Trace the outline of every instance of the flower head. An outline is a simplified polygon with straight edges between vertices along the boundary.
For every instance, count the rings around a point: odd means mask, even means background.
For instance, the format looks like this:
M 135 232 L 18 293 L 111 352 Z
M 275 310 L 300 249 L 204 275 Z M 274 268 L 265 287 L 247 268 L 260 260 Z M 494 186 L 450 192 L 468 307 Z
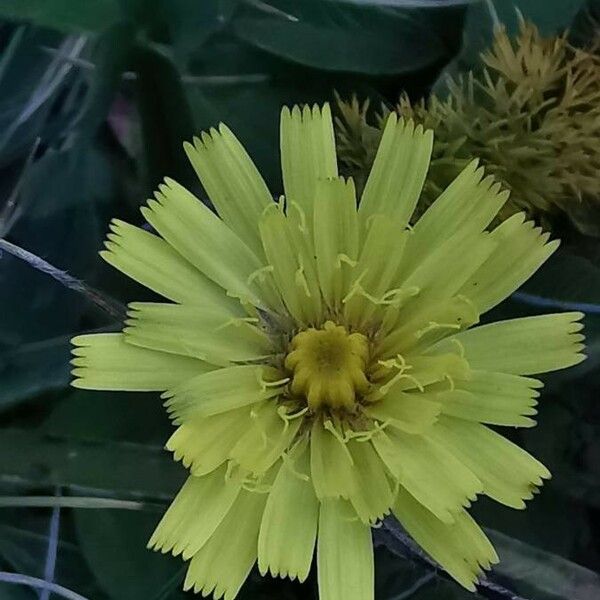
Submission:
M 481 56 L 481 65 L 476 70 L 448 80 L 447 96 L 431 95 L 428 99 L 414 102 L 404 93 L 395 109 L 397 113 L 436 131 L 431 167 L 418 210 L 420 215 L 473 157 L 479 158 L 486 169 L 511 190 L 511 197 L 500 213 L 503 219 L 521 210 L 541 222 L 553 222 L 557 216 L 567 215 L 581 231 L 593 231 L 591 215 L 597 214 L 600 184 L 597 174 L 600 164 L 600 60 L 597 38 L 593 46 L 583 49 L 572 47 L 565 34 L 544 38 L 532 23 L 523 20 L 514 41 L 504 28 L 497 28 L 492 44 Z M 373 161 L 384 122 L 370 124 L 367 113 L 368 104 L 361 105 L 354 99 L 349 103 L 339 101 L 338 141 L 340 157 L 358 182 L 363 180 Z
M 179 184 L 168 178 L 142 212 L 157 234 L 114 220 L 102 255 L 109 263 L 171 302 L 131 304 L 124 332 L 75 337 L 74 385 L 85 389 L 160 390 L 176 428 L 166 447 L 192 472 L 148 543 L 151 547 L 190 559 L 185 588 L 233 600 L 256 560 L 262 573 L 305 580 L 316 548 L 321 600 L 373 599 L 373 556 L 370 527 L 392 512 L 416 541 L 460 583 L 471 590 L 482 570 L 498 560 L 490 543 L 465 509 L 482 493 L 508 506 L 520 509 L 550 472 L 532 457 L 488 426 L 532 427 L 541 382 L 528 376 L 566 367 L 583 360 L 580 312 L 524 318 L 475 327 L 480 316 L 512 292 L 546 260 L 557 246 L 518 213 L 491 231 L 489 227 L 508 195 L 472 161 L 411 229 L 408 225 L 428 171 L 433 134 L 391 115 L 359 204 L 352 181 L 338 177 L 331 114 L 328 106 L 282 111 L 281 154 L 285 195 L 277 204 L 242 146 L 224 124 L 184 147 L 217 211 L 218 217 Z

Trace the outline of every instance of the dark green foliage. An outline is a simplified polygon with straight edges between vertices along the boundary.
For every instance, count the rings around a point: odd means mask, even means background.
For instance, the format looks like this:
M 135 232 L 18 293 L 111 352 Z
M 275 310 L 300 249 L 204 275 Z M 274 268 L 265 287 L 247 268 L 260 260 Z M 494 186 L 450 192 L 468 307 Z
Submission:
M 176 177 L 206 199 L 184 157 L 181 142 L 224 120 L 249 149 L 275 194 L 281 192 L 277 124 L 281 104 L 332 101 L 336 90 L 346 98 L 352 92 L 372 99 L 371 107 L 393 103 L 403 90 L 417 98 L 427 93 L 443 72 L 450 72 L 490 39 L 491 21 L 485 3 L 451 2 L 451 6 L 395 8 L 392 1 L 305 0 L 0 0 L 0 203 L 0 235 L 120 301 L 152 298 L 151 294 L 108 268 L 97 256 L 111 216 L 142 224 L 139 208 L 163 176 Z M 91 600 L 177 600 L 191 595 L 181 593 L 181 563 L 145 550 L 145 542 L 186 473 L 162 448 L 171 430 L 157 394 L 91 393 L 69 389 L 69 338 L 77 332 L 117 329 L 118 323 L 83 297 L 5 253 L 0 258 L 0 569 L 43 578 L 48 549 L 51 508 L 24 507 L 31 496 L 113 500 L 127 508 L 61 508 L 55 581 Z M 593 571 L 600 569 L 597 520 L 600 509 L 598 370 L 600 362 L 600 270 L 597 246 L 579 236 L 497 313 L 503 317 L 589 305 L 588 330 L 590 360 L 574 371 L 549 377 L 538 428 L 524 432 L 519 441 L 546 462 L 556 476 L 526 513 L 482 505 L 480 517 L 488 527 L 504 532 L 496 537 L 504 561 L 494 576 L 499 583 L 532 600 L 573 600 L 596 597 L 600 586 Z M 398 556 L 398 547 L 377 546 L 376 600 L 465 600 L 492 594 L 471 595 L 424 565 Z M 303 585 L 263 577 L 253 572 L 239 597 L 244 600 L 317 598 L 315 574 Z M 566 27 L 584 2 L 575 0 L 529 1 L 516 4 L 547 33 Z M 29 588 L 0 583 L 1 600 L 24 600 L 40 597 Z M 498 1 L 498 15 L 511 28 L 517 22 L 511 2 Z

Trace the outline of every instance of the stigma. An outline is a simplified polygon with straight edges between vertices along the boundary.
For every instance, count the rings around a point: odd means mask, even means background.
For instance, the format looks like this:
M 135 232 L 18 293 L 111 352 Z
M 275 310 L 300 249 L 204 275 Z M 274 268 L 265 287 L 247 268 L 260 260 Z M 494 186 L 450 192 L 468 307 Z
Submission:
M 354 411 L 361 396 L 368 392 L 370 385 L 365 373 L 369 359 L 369 342 L 366 336 L 357 332 L 349 333 L 346 328 L 328 320 L 321 329 L 311 328 L 300 332 L 291 340 L 289 352 L 285 359 L 285 367 L 291 374 L 290 392 L 295 396 L 304 398 L 310 411 L 317 411 L 325 408 Z

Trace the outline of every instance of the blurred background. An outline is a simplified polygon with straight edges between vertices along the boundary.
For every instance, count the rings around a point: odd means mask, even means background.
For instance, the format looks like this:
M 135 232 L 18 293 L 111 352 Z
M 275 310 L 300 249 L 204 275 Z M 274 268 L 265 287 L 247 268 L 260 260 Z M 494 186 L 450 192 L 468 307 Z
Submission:
M 163 177 L 170 175 L 206 199 L 182 150 L 182 142 L 223 120 L 247 148 L 275 194 L 281 191 L 277 127 L 282 104 L 330 101 L 337 116 L 341 166 L 360 181 L 378 135 L 379 119 L 405 95 L 399 112 L 413 112 L 433 90 L 441 102 L 450 97 L 459 128 L 440 130 L 439 165 L 451 167 L 481 150 L 487 167 L 513 189 L 517 204 L 564 241 L 559 251 L 525 287 L 494 311 L 493 319 L 570 309 L 585 311 L 590 360 L 576 368 L 547 378 L 537 429 L 515 432 L 514 437 L 548 466 L 555 476 L 523 513 L 480 500 L 474 510 L 498 547 L 502 562 L 478 597 L 581 600 L 600 598 L 600 374 L 600 176 L 596 152 L 600 153 L 598 38 L 600 2 L 593 0 L 109 0 L 0 0 L 0 599 L 177 600 L 189 596 L 180 591 L 184 570 L 180 561 L 148 552 L 144 544 L 186 473 L 162 448 L 171 428 L 157 395 L 86 392 L 69 389 L 69 338 L 80 332 L 118 330 L 125 302 L 151 298 L 150 293 L 109 268 L 98 256 L 111 216 L 142 225 L 138 209 Z M 456 91 L 461 75 L 471 69 L 483 77 L 481 53 L 493 44 L 494 26 L 504 25 L 508 40 L 517 40 L 521 15 L 547 40 L 563 39 L 573 57 L 583 47 L 593 94 L 569 99 L 576 108 L 562 116 L 551 145 L 503 132 L 503 145 L 464 126 L 486 118 L 494 126 L 513 113 L 501 93 L 510 74 L 486 62 L 494 77 L 493 107 L 483 104 L 472 121 L 465 106 L 468 84 Z M 476 598 L 424 564 L 388 532 L 376 532 L 376 600 Z M 253 575 L 240 593 L 240 599 L 317 599 L 314 575 L 303 585 Z M 532 176 L 533 182 L 514 181 L 505 160 L 509 155 Z M 569 66 L 560 72 L 563 98 L 580 75 Z M 553 84 L 534 101 L 546 108 L 558 88 Z M 551 207 L 535 199 L 538 188 L 552 196 Z M 530 135 L 533 110 L 527 103 L 526 134 Z M 520 40 L 535 56 L 536 40 Z M 526 161 L 545 167 L 531 172 Z

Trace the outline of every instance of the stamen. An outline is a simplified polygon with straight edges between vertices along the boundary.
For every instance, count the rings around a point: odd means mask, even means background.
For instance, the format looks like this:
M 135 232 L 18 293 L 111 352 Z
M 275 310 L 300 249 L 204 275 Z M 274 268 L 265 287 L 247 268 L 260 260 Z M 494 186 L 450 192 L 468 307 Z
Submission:
M 398 354 L 396 358 L 383 361 L 378 361 L 379 364 L 389 369 L 396 368 L 398 369 L 398 373 L 391 378 L 388 382 L 380 386 L 375 395 L 379 397 L 385 395 L 391 388 L 394 385 L 399 381 L 403 379 L 407 379 L 413 382 L 420 391 L 424 393 L 424 386 L 413 376 L 406 373 L 407 370 L 412 369 L 412 366 L 406 364 L 406 361 L 402 355 Z
M 428 333 L 437 329 L 449 329 L 460 330 L 461 326 L 457 324 L 447 324 L 430 321 L 427 326 L 421 329 L 416 331 L 414 335 L 418 340 Z
M 214 331 L 218 331 L 225 328 L 230 326 L 239 327 L 243 326 L 245 324 L 250 324 L 250 325 L 254 324 L 259 323 L 259 319 L 256 317 L 235 317 L 228 320 L 222 324 L 216 327 Z
M 236 469 L 238 465 L 236 465 L 233 461 L 229 460 L 227 464 L 225 475 L 225 482 L 229 482 L 232 478 L 234 469 Z
M 349 460 L 352 466 L 354 466 L 354 462 L 352 457 L 347 446 L 347 441 L 345 437 L 337 430 L 330 419 L 324 421 L 323 425 L 326 430 L 330 431 L 335 438 L 341 445 Z
M 304 235 L 308 235 L 309 231 L 306 224 L 306 216 L 304 211 L 300 205 L 294 201 L 289 202 L 289 207 L 294 209 L 298 212 L 299 216 L 300 224 L 299 222 L 298 228 Z
M 459 353 L 460 358 L 464 359 L 465 357 L 465 349 L 463 344 L 458 340 L 454 338 L 450 338 L 450 342 L 454 344 L 458 347 Z
M 294 461 L 290 457 L 288 452 L 282 452 L 282 458 L 284 467 L 288 468 L 291 473 L 298 478 L 303 481 L 309 481 L 310 477 L 306 474 L 299 471 L 295 468 Z
M 295 284 L 302 288 L 305 293 L 307 297 L 311 298 L 311 293 L 308 284 L 307 280 L 304 274 L 304 269 L 302 265 L 295 271 Z
M 250 285 L 254 282 L 255 279 L 259 279 L 262 284 L 266 281 L 266 274 L 270 274 L 274 271 L 274 267 L 271 265 L 267 265 L 257 269 L 251 273 L 247 278 L 247 284 Z
M 352 267 L 356 267 L 359 263 L 357 261 L 352 259 L 347 255 L 343 253 L 341 253 L 336 256 L 335 264 L 335 268 L 341 269 L 342 265 L 346 264 Z
M 276 381 L 269 381 L 264 379 L 264 373 L 262 369 L 257 369 L 257 379 L 262 391 L 267 392 L 269 388 L 273 388 L 282 387 L 290 382 L 290 378 L 288 377 L 283 378 Z

